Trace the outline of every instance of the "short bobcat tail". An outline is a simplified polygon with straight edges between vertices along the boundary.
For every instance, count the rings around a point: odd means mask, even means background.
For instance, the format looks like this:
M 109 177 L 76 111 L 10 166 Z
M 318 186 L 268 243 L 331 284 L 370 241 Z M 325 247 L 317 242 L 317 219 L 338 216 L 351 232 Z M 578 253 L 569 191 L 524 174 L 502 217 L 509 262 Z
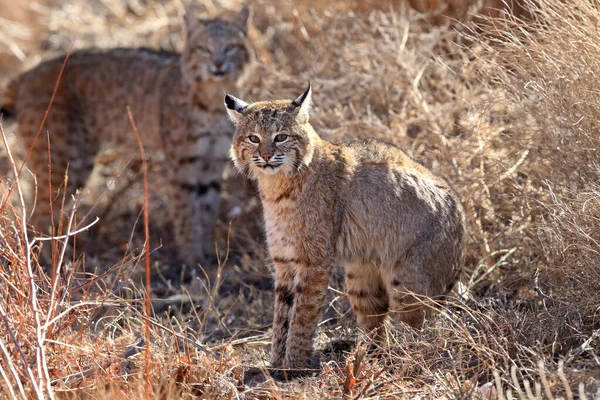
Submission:
M 19 77 L 15 77 L 5 86 L 0 94 L 0 112 L 3 121 L 16 117 L 16 100 L 21 79 Z

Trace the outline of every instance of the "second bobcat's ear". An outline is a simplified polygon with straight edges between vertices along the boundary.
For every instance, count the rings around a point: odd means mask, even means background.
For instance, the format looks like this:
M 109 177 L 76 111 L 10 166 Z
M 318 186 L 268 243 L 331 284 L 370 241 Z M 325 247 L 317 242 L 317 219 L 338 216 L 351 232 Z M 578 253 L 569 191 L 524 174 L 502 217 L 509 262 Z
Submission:
M 192 32 L 200 25 L 200 21 L 198 17 L 189 9 L 185 7 L 184 14 L 184 27 L 185 37 L 189 37 Z
M 229 116 L 234 125 L 237 125 L 243 116 L 243 111 L 249 104 L 237 98 L 226 93 L 225 96 L 225 105 Z
M 233 19 L 234 22 L 242 27 L 245 34 L 247 34 L 251 22 L 252 16 L 252 10 L 248 4 L 245 4 L 241 10 L 237 13 Z
M 294 107 L 294 111 L 296 114 L 296 121 L 300 123 L 307 123 L 309 119 L 309 109 L 311 105 L 312 99 L 312 91 L 310 82 L 309 81 L 307 90 L 290 104 Z

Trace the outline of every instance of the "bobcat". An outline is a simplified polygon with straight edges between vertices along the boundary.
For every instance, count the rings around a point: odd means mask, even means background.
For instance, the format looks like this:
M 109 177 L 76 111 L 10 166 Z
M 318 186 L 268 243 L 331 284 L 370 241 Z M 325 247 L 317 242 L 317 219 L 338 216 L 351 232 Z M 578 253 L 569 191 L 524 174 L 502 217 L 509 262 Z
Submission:
M 185 31 L 185 46 L 182 54 L 139 48 L 75 51 L 69 58 L 44 129 L 50 133 L 51 153 L 51 174 L 48 173 L 47 141 L 45 135 L 38 139 L 28 165 L 37 177 L 37 206 L 31 223 L 38 229 L 47 229 L 50 216 L 50 204 L 64 180 L 65 170 L 68 166 L 68 194 L 85 185 L 95 164 L 95 158 L 103 149 L 125 145 L 138 150 L 126 108 L 130 106 L 146 147 L 162 149 L 165 157 L 170 210 L 180 255 L 183 261 L 189 265 L 204 260 L 214 248 L 212 231 L 219 209 L 221 182 L 233 131 L 221 106 L 222 93 L 226 90 L 238 90 L 255 65 L 255 54 L 247 36 L 251 10 L 246 6 L 232 18 L 200 19 L 187 12 L 184 19 Z M 20 140 L 28 148 L 39 128 L 64 59 L 58 58 L 43 63 L 17 77 L 8 85 L 2 104 L 2 112 L 16 115 Z
M 359 323 L 365 330 L 380 334 L 387 313 L 416 328 L 421 325 L 428 311 L 412 293 L 434 297 L 445 295 L 457 280 L 463 261 L 464 214 L 457 195 L 445 180 L 438 177 L 394 146 L 375 140 L 358 141 L 345 145 L 336 145 L 321 139 L 309 123 L 309 109 L 312 91 L 308 89 L 294 101 L 283 100 L 248 104 L 227 94 L 224 103 L 236 128 L 230 153 L 235 166 L 257 182 L 263 207 L 269 254 L 275 270 L 275 302 L 271 363 L 274 368 L 299 369 L 309 366 L 313 338 L 333 267 L 338 264 L 345 265 L 347 294 Z

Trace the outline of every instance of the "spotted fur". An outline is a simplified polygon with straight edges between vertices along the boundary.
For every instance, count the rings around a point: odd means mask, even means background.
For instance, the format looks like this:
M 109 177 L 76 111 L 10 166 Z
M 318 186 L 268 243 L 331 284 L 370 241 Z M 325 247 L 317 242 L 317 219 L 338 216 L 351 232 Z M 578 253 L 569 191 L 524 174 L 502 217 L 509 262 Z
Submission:
M 67 196 L 86 184 L 95 164 L 95 157 L 105 149 L 126 146 L 135 151 L 137 147 L 125 107 L 130 106 L 146 148 L 164 151 L 168 201 L 181 259 L 190 265 L 205 260 L 214 250 L 212 231 L 219 209 L 222 173 L 228 158 L 228 151 L 233 131 L 220 104 L 222 93 L 227 90 L 238 90 L 254 65 L 254 51 L 247 37 L 250 10 L 244 7 L 234 18 L 199 19 L 189 13 L 185 15 L 185 46 L 182 54 L 140 48 L 76 51 L 70 56 L 44 129 L 50 133 L 51 150 L 51 175 L 48 174 L 47 140 L 43 136 L 37 143 L 28 165 L 37 177 L 37 207 L 31 223 L 39 230 L 47 230 L 50 214 L 50 205 L 62 183 L 68 164 L 68 181 Z M 14 79 L 5 91 L 2 106 L 4 113 L 14 113 L 18 122 L 20 141 L 27 147 L 31 144 L 48 104 L 63 61 L 62 57 L 44 62 Z M 54 210 L 61 208 L 55 202 Z M 53 191 L 47 190 L 50 182 Z
M 375 140 L 358 141 L 345 145 L 336 145 L 321 139 L 309 123 L 310 88 L 295 101 L 278 101 L 247 104 L 227 94 L 226 107 L 236 127 L 230 154 L 237 168 L 257 181 L 263 206 L 269 254 L 275 270 L 275 306 L 271 362 L 274 367 L 303 368 L 309 365 L 312 343 L 333 265 L 345 265 L 347 294 L 359 324 L 368 331 L 379 333 L 387 314 L 416 328 L 421 325 L 428 311 L 411 293 L 437 298 L 452 288 L 460 272 L 463 256 L 464 215 L 458 197 L 446 181 L 438 177 L 394 146 Z

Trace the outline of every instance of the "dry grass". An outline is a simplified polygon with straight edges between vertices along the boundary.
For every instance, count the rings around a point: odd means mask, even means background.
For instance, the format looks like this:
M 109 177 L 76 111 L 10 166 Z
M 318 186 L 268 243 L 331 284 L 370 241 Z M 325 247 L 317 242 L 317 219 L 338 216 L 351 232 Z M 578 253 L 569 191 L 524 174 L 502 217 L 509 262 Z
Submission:
M 272 302 L 269 274 L 265 267 L 260 211 L 251 184 L 228 172 L 218 244 L 222 256 L 219 270 L 180 271 L 171 260 L 171 231 L 160 210 L 166 201 L 160 185 L 160 163 L 150 157 L 148 224 L 141 223 L 142 178 L 135 168 L 120 169 L 138 155 L 111 153 L 102 157 L 106 172 L 100 178 L 120 176 L 102 220 L 89 230 L 87 258 L 79 255 L 55 258 L 52 268 L 36 260 L 38 243 L 23 232 L 23 203 L 28 211 L 29 202 L 13 196 L 0 214 L 0 368 L 0 391 L 24 397 L 129 398 L 133 397 L 272 398 L 578 398 L 600 396 L 599 332 L 600 248 L 599 84 L 600 53 L 595 2 L 547 0 L 527 5 L 531 19 L 521 22 L 516 16 L 489 21 L 486 28 L 471 29 L 471 17 L 464 17 L 464 26 L 435 15 L 416 14 L 397 2 L 357 2 L 296 0 L 290 3 L 255 0 L 254 38 L 263 62 L 247 97 L 251 100 L 295 96 L 310 78 L 314 88 L 314 125 L 330 141 L 374 136 L 392 142 L 452 181 L 466 207 L 469 227 L 468 256 L 462 283 L 447 305 L 419 333 L 400 326 L 390 332 L 389 342 L 369 353 L 354 343 L 364 341 L 356 329 L 338 278 L 334 277 L 317 340 L 322 368 L 320 375 L 285 384 L 270 381 L 251 386 L 246 372 L 252 366 L 265 366 Z M 47 27 L 38 39 L 49 52 L 65 51 L 77 35 L 75 46 L 149 45 L 171 49 L 180 47 L 180 2 L 164 0 L 151 6 L 134 0 L 75 1 L 39 8 Z M 145 317 L 142 258 L 145 225 L 150 227 L 152 318 Z M 2 203 L 13 180 L 11 160 L 2 159 Z M 446 2 L 489 14 L 489 2 Z M 21 46 L 29 61 L 38 59 L 39 42 Z M 214 0 L 196 6 L 211 13 L 222 5 Z M 9 127 L 7 144 L 22 158 Z M 145 329 L 150 330 L 150 360 L 146 354 Z M 55 253 L 60 255 L 66 239 L 57 240 Z M 223 2 L 227 8 L 237 8 L 237 2 Z
M 585 317 L 583 322 L 590 329 L 598 329 L 597 309 L 598 305 L 597 294 L 600 271 L 600 248 L 598 226 L 598 183 L 600 179 L 598 152 L 600 148 L 600 105 L 598 98 L 600 87 L 597 77 L 600 72 L 600 46 L 596 29 L 598 21 L 597 6 L 587 1 L 557 2 L 542 2 L 534 8 L 535 20 L 525 23 L 513 18 L 496 22 L 489 30 L 495 35 L 483 48 L 479 56 L 481 77 L 485 77 L 509 94 L 511 102 L 520 105 L 534 122 L 528 131 L 510 135 L 509 140 L 526 140 L 531 165 L 526 170 L 528 182 L 539 187 L 545 196 L 522 201 L 536 211 L 537 239 L 542 280 L 560 298 L 580 308 Z

